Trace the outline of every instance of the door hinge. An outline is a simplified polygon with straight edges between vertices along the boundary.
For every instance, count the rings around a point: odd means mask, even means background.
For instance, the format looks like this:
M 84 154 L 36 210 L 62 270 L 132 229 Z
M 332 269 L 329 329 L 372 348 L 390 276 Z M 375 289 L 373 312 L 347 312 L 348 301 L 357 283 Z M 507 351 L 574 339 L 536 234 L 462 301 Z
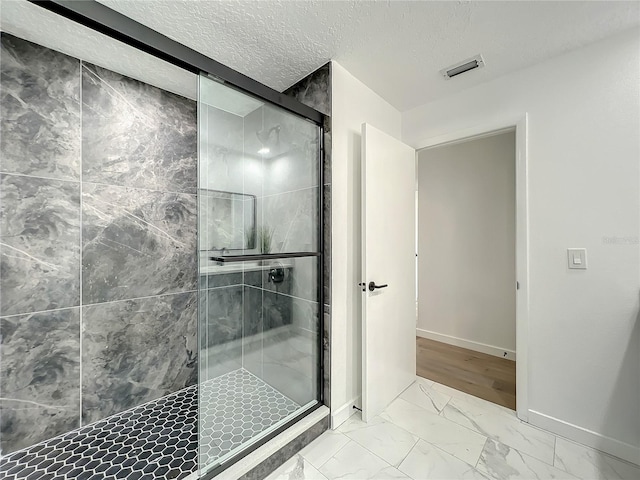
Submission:
M 516 290 L 519 290 L 520 286 L 519 287 L 519 283 L 520 282 L 516 281 Z

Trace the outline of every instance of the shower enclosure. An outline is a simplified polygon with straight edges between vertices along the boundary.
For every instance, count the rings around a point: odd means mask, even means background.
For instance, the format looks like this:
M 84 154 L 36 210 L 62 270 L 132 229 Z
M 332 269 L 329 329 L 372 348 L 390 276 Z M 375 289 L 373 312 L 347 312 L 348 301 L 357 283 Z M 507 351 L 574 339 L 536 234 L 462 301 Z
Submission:
M 200 466 L 204 472 L 214 471 L 239 452 L 259 443 L 271 433 L 320 403 L 320 338 L 321 250 L 321 130 L 318 125 L 274 105 L 231 88 L 203 74 L 199 80 L 198 124 L 199 144 L 198 187 L 199 309 L 199 387 Z
M 29 2 L 3 2 L 0 71 L 0 479 L 160 479 L 211 478 L 322 404 L 322 197 L 322 115 L 305 106 L 121 16 L 96 2 Z

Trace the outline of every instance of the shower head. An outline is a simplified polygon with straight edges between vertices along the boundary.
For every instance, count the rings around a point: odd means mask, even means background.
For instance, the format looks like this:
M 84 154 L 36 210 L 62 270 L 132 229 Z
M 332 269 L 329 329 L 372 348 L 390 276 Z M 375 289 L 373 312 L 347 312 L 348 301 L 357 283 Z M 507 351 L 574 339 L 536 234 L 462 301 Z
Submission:
M 272 132 L 276 131 L 276 144 L 279 144 L 280 125 L 276 125 L 268 130 L 264 130 L 256 131 L 256 136 L 263 146 L 268 143 L 271 136 Z

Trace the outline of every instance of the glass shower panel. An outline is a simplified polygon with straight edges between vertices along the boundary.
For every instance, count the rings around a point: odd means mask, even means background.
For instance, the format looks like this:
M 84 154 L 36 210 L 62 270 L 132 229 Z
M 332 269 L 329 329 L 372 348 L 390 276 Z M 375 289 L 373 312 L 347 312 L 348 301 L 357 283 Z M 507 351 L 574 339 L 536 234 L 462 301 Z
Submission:
M 245 368 L 303 407 L 318 398 L 318 358 L 319 334 L 317 290 L 318 257 L 302 257 L 270 261 L 266 267 L 259 270 L 245 269 L 245 294 L 244 298 L 245 324 L 245 335 L 243 342 Z
M 239 452 L 250 448 L 303 412 L 318 404 L 320 371 L 320 305 L 319 274 L 322 270 L 319 240 L 320 192 L 319 174 L 320 128 L 311 122 L 201 75 L 198 108 L 199 152 L 198 219 L 199 231 L 199 422 L 200 468 L 202 472 L 224 467 Z
M 250 115 L 246 127 L 248 153 L 261 152 L 263 169 L 262 186 L 263 198 L 260 204 L 259 215 L 260 222 L 259 237 L 271 240 L 260 245 L 263 253 L 275 253 L 303 251 L 308 252 L 318 251 L 317 225 L 318 215 L 318 149 L 318 127 L 272 105 L 265 105 L 259 114 Z

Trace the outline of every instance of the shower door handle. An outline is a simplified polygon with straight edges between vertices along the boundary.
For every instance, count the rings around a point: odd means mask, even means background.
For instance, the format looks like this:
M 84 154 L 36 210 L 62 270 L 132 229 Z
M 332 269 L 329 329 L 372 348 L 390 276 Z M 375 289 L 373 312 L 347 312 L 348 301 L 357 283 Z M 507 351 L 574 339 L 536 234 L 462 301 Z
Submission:
M 369 281 L 368 287 L 369 291 L 373 292 L 375 289 L 379 289 L 388 287 L 388 284 L 380 285 L 376 285 L 375 282 L 371 281 L 370 283 Z

